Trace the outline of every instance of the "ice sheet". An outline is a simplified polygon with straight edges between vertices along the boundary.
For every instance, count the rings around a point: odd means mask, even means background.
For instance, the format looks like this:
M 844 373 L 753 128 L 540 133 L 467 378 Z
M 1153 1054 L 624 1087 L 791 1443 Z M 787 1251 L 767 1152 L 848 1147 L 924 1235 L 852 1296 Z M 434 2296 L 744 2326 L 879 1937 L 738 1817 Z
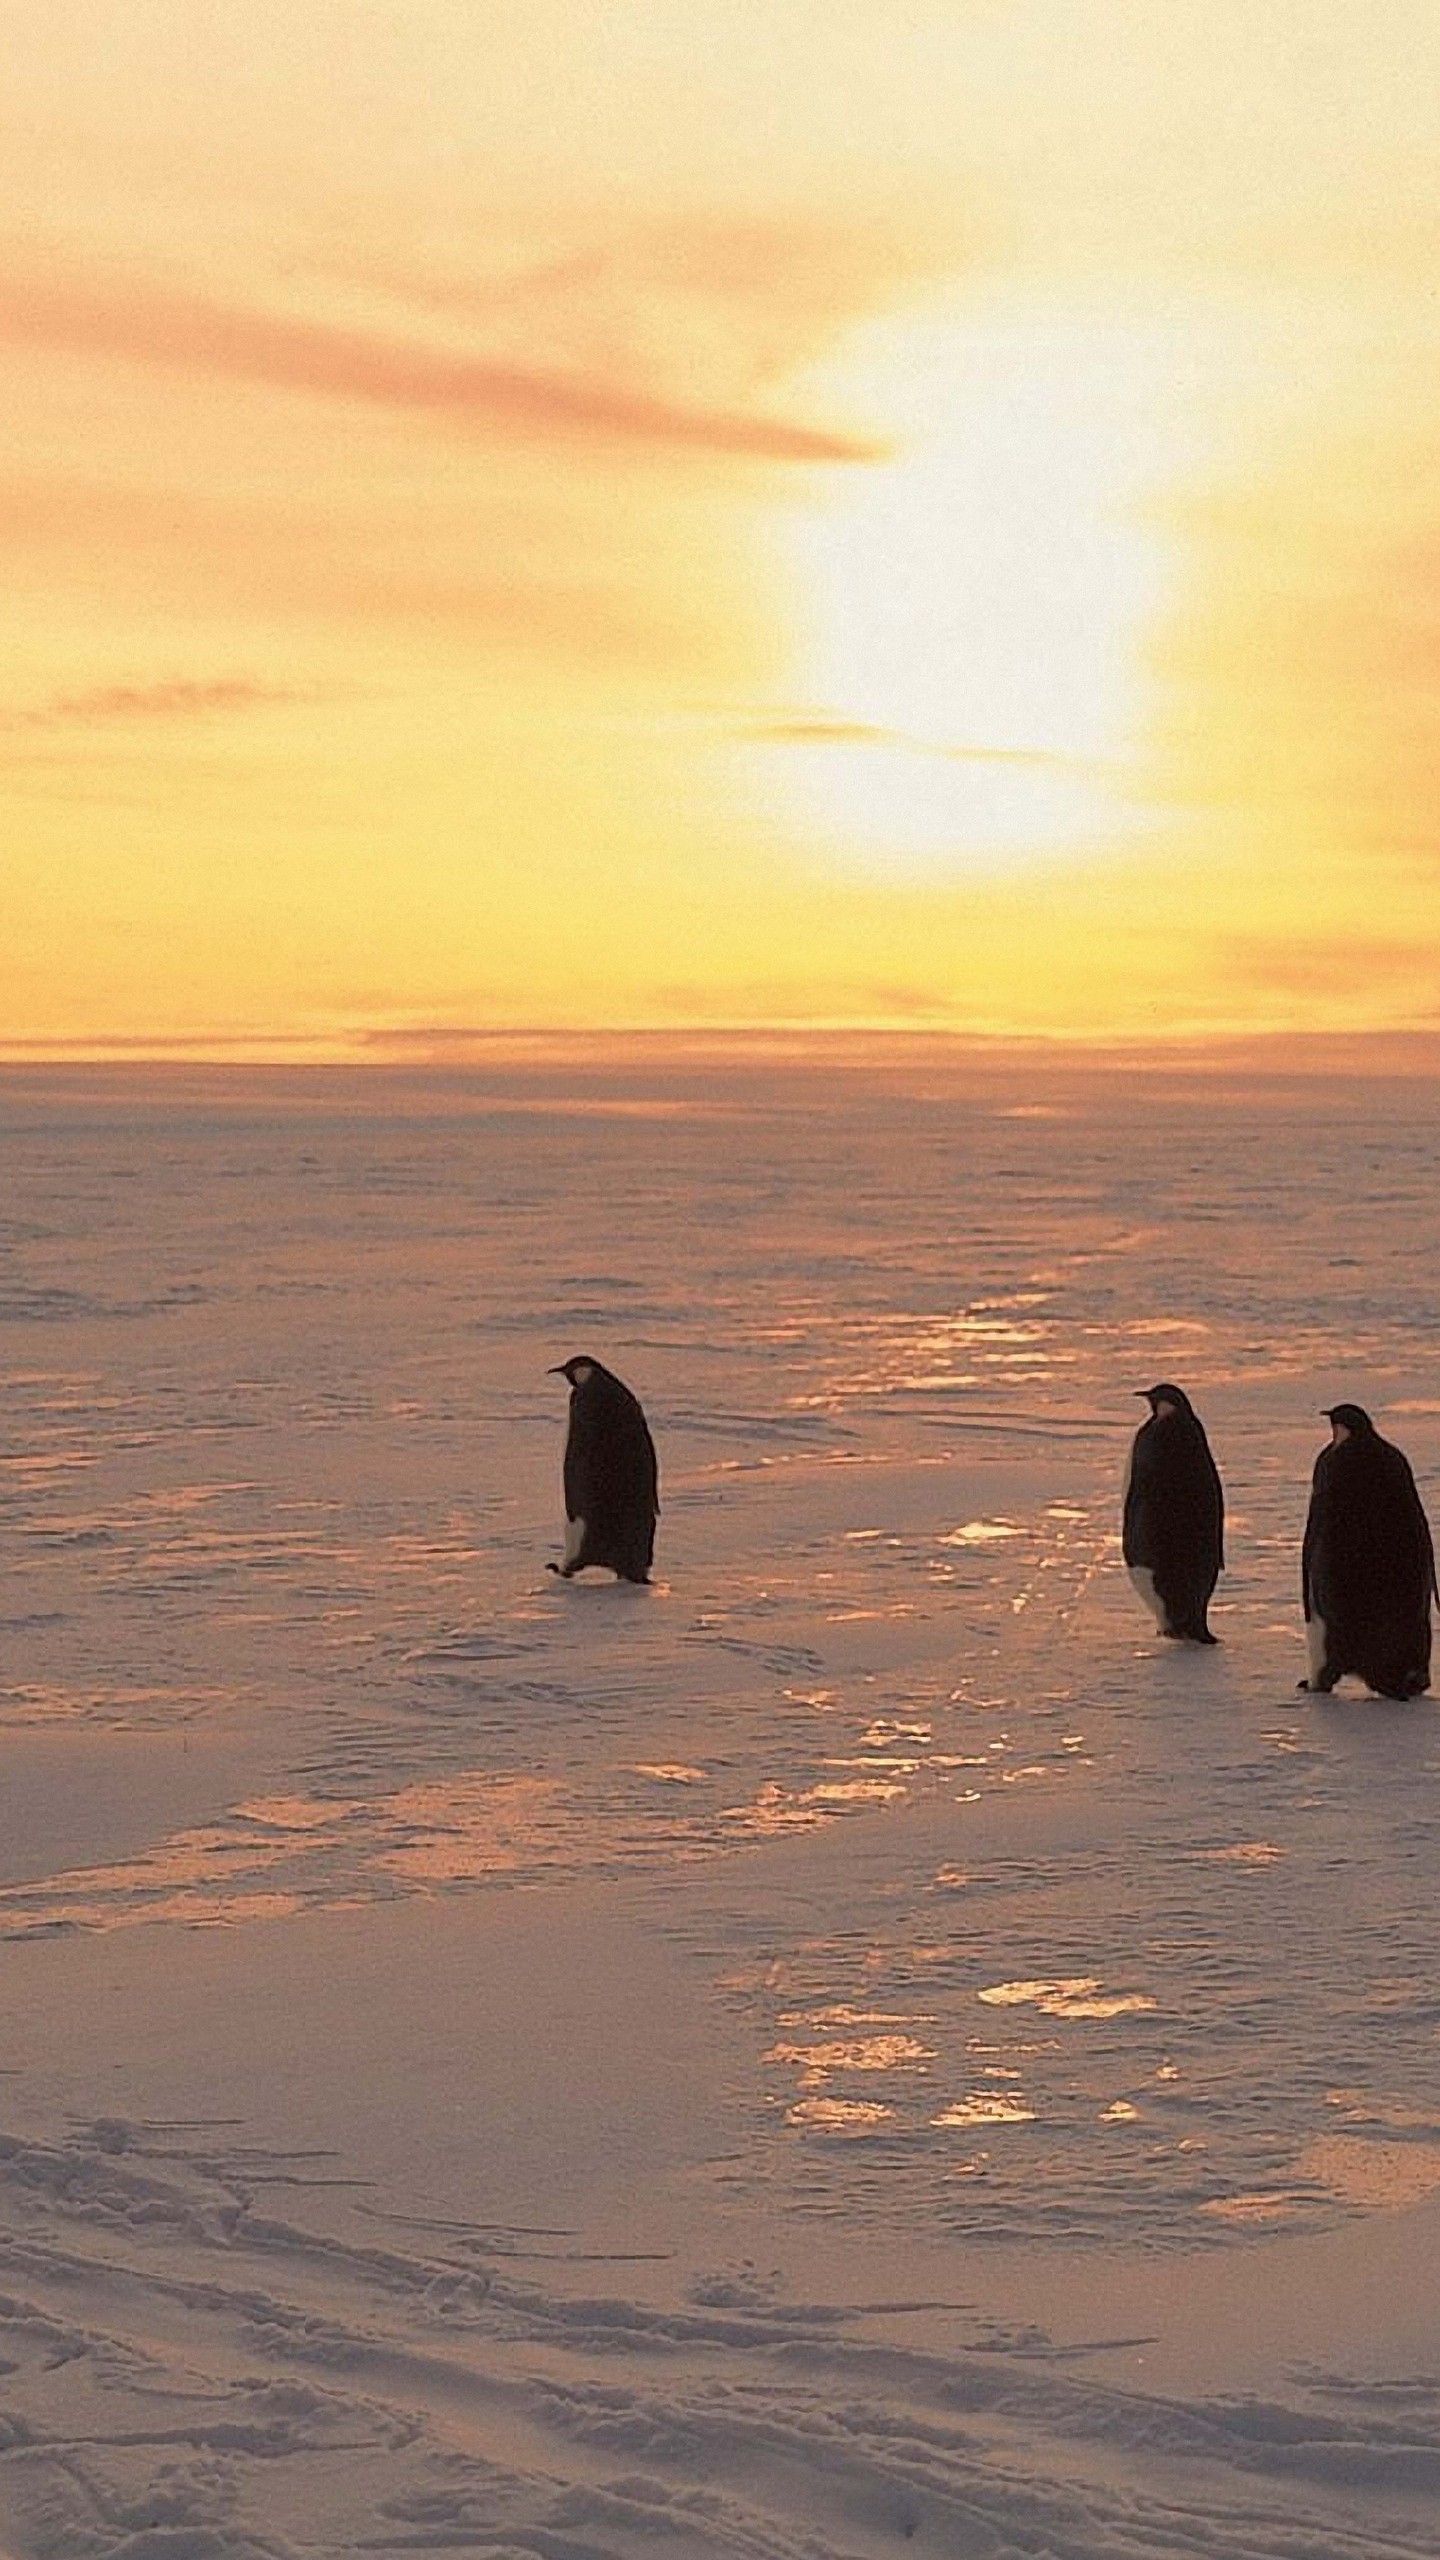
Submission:
M 1434 1705 L 1299 1698 L 1298 1540 L 1322 1404 L 1355 1395 L 1408 1450 L 1433 1507 L 1440 1453 L 1434 1086 L 1119 1074 L 1069 1063 L 601 1053 L 458 1074 L 40 1071 L 0 1077 L 0 1910 L 1 2346 L 0 2535 L 15 2552 L 238 2560 L 247 2553 L 468 2548 L 499 2554 L 983 2552 L 1292 2554 L 1439 2550 L 1440 1943 Z M 1118 1489 L 1139 1387 L 1172 1374 L 1195 1395 L 1228 1482 L 1231 1531 L 1212 1656 L 1160 1643 L 1118 1566 Z M 661 1452 L 658 1584 L 554 1583 L 564 1393 L 550 1362 L 598 1352 L 643 1395 Z

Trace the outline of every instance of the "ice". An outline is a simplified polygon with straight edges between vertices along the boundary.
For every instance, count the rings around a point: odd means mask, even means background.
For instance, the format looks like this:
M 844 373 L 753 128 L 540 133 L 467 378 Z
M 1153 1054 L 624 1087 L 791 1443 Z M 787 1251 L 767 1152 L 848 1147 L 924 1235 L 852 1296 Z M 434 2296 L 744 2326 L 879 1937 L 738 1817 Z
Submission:
M 1440 2551 L 1440 1927 L 1435 1706 L 1299 1697 L 1298 1544 L 1322 1404 L 1355 1394 L 1404 1445 L 1438 1510 L 1436 1086 L 1421 1080 L 1268 1079 L 923 1050 L 596 1045 L 453 1072 L 48 1069 L 0 1075 L 0 2548 L 26 2560 L 225 2560 L 444 2549 L 559 2559 L 860 2560 L 888 2551 L 1352 2560 Z M 1212 1656 L 1158 1642 L 1119 1565 L 1118 1492 L 1135 1400 L 1160 1365 L 1192 1391 L 1229 1486 L 1231 1525 Z M 642 1394 L 661 1451 L 656 1586 L 556 1585 L 564 1395 L 547 1366 L 590 1349 Z

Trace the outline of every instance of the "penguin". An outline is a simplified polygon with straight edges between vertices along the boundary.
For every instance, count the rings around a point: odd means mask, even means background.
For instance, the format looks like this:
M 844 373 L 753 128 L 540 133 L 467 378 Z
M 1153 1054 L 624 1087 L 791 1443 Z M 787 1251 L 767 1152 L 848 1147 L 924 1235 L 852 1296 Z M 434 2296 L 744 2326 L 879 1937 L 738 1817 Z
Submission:
M 1431 1601 L 1437 1586 L 1432 1535 L 1409 1462 L 1399 1448 L 1384 1440 L 1363 1408 L 1346 1401 L 1326 1410 L 1333 1439 L 1317 1456 L 1302 1551 L 1302 1591 L 1310 1675 L 1299 1688 L 1328 1695 L 1346 1672 L 1356 1673 L 1379 1695 L 1402 1700 L 1423 1694 L 1430 1687 Z
M 1223 1564 L 1224 1492 L 1203 1426 L 1182 1389 L 1164 1381 L 1140 1392 L 1152 1409 L 1133 1442 L 1123 1501 L 1122 1548 L 1133 1584 L 1166 1637 L 1208 1645 L 1219 1642 L 1208 1626 L 1207 1607 Z
M 568 1433 L 562 1470 L 568 1534 L 562 1563 L 547 1568 L 567 1579 L 588 1566 L 606 1566 L 623 1580 L 643 1584 L 649 1580 L 659 1508 L 657 1457 L 641 1403 L 619 1378 L 596 1359 L 577 1355 L 546 1373 L 565 1376 L 571 1387 Z

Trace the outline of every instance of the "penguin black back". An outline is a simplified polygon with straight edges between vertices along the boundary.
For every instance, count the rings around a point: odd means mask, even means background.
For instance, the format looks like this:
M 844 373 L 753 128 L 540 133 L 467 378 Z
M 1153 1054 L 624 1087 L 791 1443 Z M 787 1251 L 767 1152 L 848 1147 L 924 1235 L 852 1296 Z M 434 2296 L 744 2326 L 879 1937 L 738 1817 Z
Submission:
M 657 1458 L 641 1403 L 614 1373 L 589 1355 L 574 1355 L 551 1373 L 565 1376 L 572 1390 L 562 1479 L 568 1528 L 564 1562 L 553 1569 L 566 1579 L 590 1565 L 607 1567 L 625 1581 L 648 1582 L 659 1510 Z
M 1150 1417 L 1141 1427 L 1133 1444 L 1123 1506 L 1122 1543 L 1124 1559 L 1135 1583 L 1167 1636 L 1207 1644 L 1217 1642 L 1208 1625 L 1208 1604 L 1223 1565 L 1224 1492 L 1203 1426 L 1184 1391 L 1168 1381 L 1140 1392 L 1151 1405 Z
M 1435 1560 L 1431 1532 L 1408 1459 L 1378 1432 L 1366 1410 L 1343 1402 L 1327 1411 L 1335 1436 L 1316 1458 L 1302 1553 L 1302 1597 L 1311 1651 L 1310 1688 L 1327 1693 L 1349 1671 L 1381 1695 L 1402 1699 L 1421 1694 L 1429 1687 Z

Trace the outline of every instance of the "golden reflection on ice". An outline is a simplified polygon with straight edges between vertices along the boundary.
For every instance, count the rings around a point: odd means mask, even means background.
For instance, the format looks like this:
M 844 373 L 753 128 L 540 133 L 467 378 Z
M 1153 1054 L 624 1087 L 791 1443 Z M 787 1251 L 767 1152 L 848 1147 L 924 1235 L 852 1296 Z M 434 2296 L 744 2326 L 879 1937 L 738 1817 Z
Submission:
M 322 1830 L 357 1810 L 362 1800 L 353 1798 L 320 1800 L 291 1796 L 277 1796 L 250 1800 L 235 1807 L 236 1818 L 282 1831 L 307 1834 Z
M 20 1940 L 74 1930 L 105 1933 L 155 1922 L 199 1927 L 213 1927 L 288 1918 L 304 1908 L 304 1898 L 296 1892 L 276 1892 L 214 1894 L 197 1888 L 113 1903 L 57 1900 L 35 1909 L 14 1911 L 0 1907 L 0 1939 Z
M 414 1784 L 387 1797 L 318 1799 L 287 1795 L 251 1799 L 236 1807 L 227 1825 L 182 1830 L 140 1853 L 107 1866 L 65 1870 L 52 1878 L 0 1890 L 0 1933 L 29 1934 L 55 1926 L 107 1930 L 140 1922 L 174 1920 L 220 1922 L 272 1916 L 312 1904 L 347 1908 L 356 1898 L 356 1866 L 426 1886 L 506 1874 L 575 1844 L 583 1834 L 581 1815 L 558 1805 L 559 1782 L 470 1771 L 454 1779 Z M 240 1890 L 248 1881 L 303 1864 L 305 1891 Z M 326 1860 L 344 1860 L 342 1881 Z
M 708 1774 L 705 1770 L 685 1763 L 632 1763 L 635 1774 L 663 1783 L 686 1785 L 703 1782 Z
M 60 1482 L 67 1476 L 83 1471 L 97 1463 L 97 1453 L 82 1450 L 33 1454 L 23 1453 L 0 1456 L 0 1470 L 16 1479 L 23 1490 L 43 1490 L 51 1481 Z
M 905 1795 L 906 1789 L 897 1781 L 877 1777 L 846 1782 L 829 1782 L 793 1791 L 774 1781 L 765 1782 L 751 1803 L 722 1809 L 719 1818 L 734 1835 L 763 1838 L 816 1828 L 837 1815 L 871 1804 L 887 1803 Z
M 818 2087 L 837 2073 L 874 2073 L 919 2068 L 935 2058 L 935 2049 L 913 2036 L 901 2032 L 825 2039 L 809 2044 L 780 2040 L 763 2055 L 764 2061 L 788 2064 L 801 2072 L 803 2087 Z
M 1052 1368 L 1074 1366 L 1079 1354 L 1057 1343 L 1055 1318 L 1041 1313 L 1054 1295 L 1048 1290 L 1024 1290 L 978 1299 L 951 1315 L 894 1314 L 856 1323 L 844 1369 L 826 1389 L 790 1398 L 795 1410 L 835 1410 L 853 1399 L 879 1395 L 930 1395 L 977 1387 L 997 1376 L 1008 1382 L 1043 1378 Z
M 1281 1859 L 1286 1854 L 1282 1848 L 1272 1842 L 1262 1840 L 1242 1842 L 1198 1850 L 1193 1853 L 1197 1861 L 1230 1864 L 1246 1867 L 1264 1867 Z
M 1065 2019 L 1107 2019 L 1154 2010 L 1157 2004 L 1153 1997 L 1138 1993 L 1106 1993 L 1097 1977 L 1073 1977 L 1054 1980 L 1015 1980 L 980 1989 L 977 1996 L 982 2004 L 998 2007 L 1031 2005 L 1044 2014 Z
M 218 1689 L 170 1690 L 154 1687 L 123 1689 L 70 1689 L 49 1682 L 0 1687 L 0 1727 L 16 1730 L 65 1722 L 99 1725 L 111 1731 L 153 1730 L 185 1724 L 222 1701 L 226 1693 Z
M 913 1775 L 925 1767 L 947 1766 L 943 1758 L 918 1757 L 887 1752 L 870 1751 L 862 1755 L 843 1755 L 827 1756 L 821 1764 L 828 1769 L 864 1769 L 875 1772 L 888 1772 L 897 1778 Z
M 413 1833 L 380 1848 L 375 1862 L 386 1871 L 416 1881 L 444 1885 L 513 1871 L 533 1861 L 537 1824 L 548 1818 L 552 1826 L 559 1792 L 558 1782 L 524 1774 L 497 1779 L 486 1772 L 468 1772 L 456 1779 L 421 1783 L 401 1790 L 385 1802 L 387 1823 Z
M 797 2100 L 786 2110 L 784 2122 L 797 2129 L 842 2136 L 858 2137 L 874 2131 L 894 2118 L 895 2109 L 885 2103 L 810 2096 Z
M 1338 2133 L 1317 2137 L 1304 2148 L 1296 2164 L 1298 2174 L 1342 2202 L 1362 2208 L 1393 2209 L 1415 2204 L 1440 2189 L 1440 2146 L 1409 2141 L 1385 2141 Z
M 929 2119 L 933 2127 L 944 2129 L 978 2126 L 1018 2125 L 1038 2121 L 1037 2112 L 1019 2095 L 996 2091 L 972 2091 Z
M 1295 2219 L 1314 2207 L 1315 2197 L 1297 2191 L 1261 2190 L 1208 2199 L 1197 2209 L 1210 2220 L 1240 2227 L 1277 2224 Z
M 783 2027 L 807 2027 L 816 2029 L 877 2026 L 886 2027 L 905 2027 L 932 2023 L 928 2018 L 917 2018 L 912 2013 L 864 2009 L 842 2002 L 826 2008 L 782 2011 L 776 2023 Z
M 196 1894 L 175 1896 L 153 1909 L 125 1916 L 136 1918 L 181 1920 L 194 1927 L 219 1927 L 292 1917 L 304 1907 L 303 1897 L 290 1891 L 222 1896 Z
M 969 1521 L 941 1536 L 937 1544 L 949 1548 L 974 1548 L 1003 1543 L 1022 1535 L 1017 1525 L 1003 1520 L 979 1518 Z
M 1018 2056 L 1026 2059 L 1060 2053 L 1063 2049 L 1061 2040 L 1052 2038 L 991 2043 L 973 2037 L 967 2040 L 966 2052 L 977 2061 L 984 2056 Z M 991 2065 L 985 2065 L 980 2074 L 986 2078 L 1019 2076 L 1012 2071 L 1001 2071 Z
M 1340 2111 L 1342 2122 L 1407 2133 L 1420 2132 L 1431 2134 L 1440 2139 L 1440 2124 L 1433 2109 L 1420 2109 L 1401 2099 L 1378 2094 L 1372 2096 L 1360 2090 L 1338 2089 L 1326 2093 L 1326 2105 Z
M 911 1619 L 917 1615 L 916 1604 L 908 1600 L 900 1600 L 886 1606 L 866 1607 L 852 1606 L 825 1611 L 824 1623 L 828 1625 L 844 1625 L 864 1623 L 889 1623 Z
M 252 1872 L 277 1864 L 289 1855 L 288 1843 L 238 1839 L 224 1830 L 204 1829 L 178 1833 L 156 1849 L 109 1866 L 66 1870 L 59 1881 L 77 1903 L 98 1896 L 117 1900 L 124 1895 L 158 1895 L 163 1888 L 206 1885 L 216 1878 Z M 32 1897 L 33 1887 L 8 1887 L 0 1896 L 0 1908 Z

